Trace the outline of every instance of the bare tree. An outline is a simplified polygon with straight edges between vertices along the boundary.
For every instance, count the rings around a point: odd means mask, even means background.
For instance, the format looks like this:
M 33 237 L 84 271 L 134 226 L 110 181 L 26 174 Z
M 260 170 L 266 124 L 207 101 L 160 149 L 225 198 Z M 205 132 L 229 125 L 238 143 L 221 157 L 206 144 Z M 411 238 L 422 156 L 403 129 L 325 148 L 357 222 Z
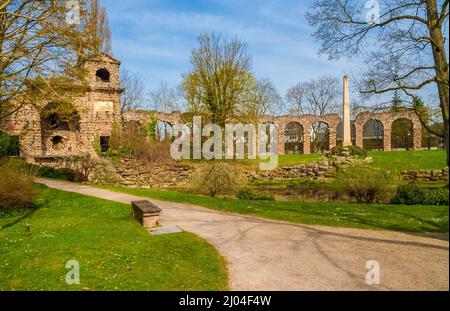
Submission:
M 144 98 L 144 93 L 143 78 L 137 74 L 129 71 L 122 67 L 120 74 L 120 80 L 123 91 L 121 95 L 121 110 L 132 110 L 144 106 L 145 99 Z
M 184 77 L 183 88 L 188 103 L 191 111 L 200 111 L 209 115 L 213 123 L 223 126 L 228 118 L 232 117 L 241 101 L 245 99 L 245 95 L 249 93 L 249 90 L 252 86 L 252 75 L 250 71 L 251 59 L 247 52 L 247 45 L 243 42 L 237 39 L 227 40 L 218 35 L 203 35 L 198 38 L 200 46 L 192 51 L 191 61 L 193 68 L 191 72 Z
M 98 0 L 88 0 L 89 4 L 87 17 L 85 26 L 87 35 L 87 40 L 92 49 L 92 53 L 103 53 L 112 54 L 111 34 L 106 8 L 100 5 Z
M 415 92 L 429 85 L 434 85 L 439 95 L 439 103 L 444 123 L 444 133 L 434 133 L 444 137 L 445 146 L 447 151 L 447 165 L 449 160 L 449 79 L 446 38 L 448 34 L 448 0 L 395 0 L 371 1 L 379 5 L 379 13 L 376 5 L 364 11 L 361 3 L 345 0 L 316 0 L 306 15 L 310 24 L 316 28 L 314 36 L 322 42 L 321 53 L 326 53 L 332 60 L 342 56 L 353 57 L 358 54 L 366 56 L 367 70 L 364 74 L 360 88 L 362 93 L 381 94 L 397 90 L 401 90 L 412 99 L 416 96 Z
M 252 88 L 249 88 L 249 91 L 244 100 L 241 100 L 237 108 L 236 116 L 242 121 L 246 121 L 254 123 L 257 123 L 261 116 L 272 115 L 279 114 L 282 109 L 283 101 L 276 88 L 270 80 L 266 78 L 267 79 L 255 80 Z
M 314 79 L 307 82 L 298 83 L 292 87 L 287 91 L 286 98 L 289 104 L 289 111 L 297 115 L 304 114 L 309 114 L 321 116 L 327 114 L 338 112 L 339 102 L 341 92 L 338 79 L 336 78 L 324 76 L 318 79 Z
M 41 97 L 50 95 L 64 97 L 61 91 L 73 85 L 73 79 L 84 75 L 79 64 L 83 58 L 84 44 L 84 33 L 79 24 L 67 22 L 68 9 L 65 2 L 57 1 L 39 1 L 25 0 L 21 1 L 1 0 L 0 5 L 0 121 L 14 113 L 26 104 L 35 104 Z M 81 20 L 86 13 L 80 8 L 79 15 Z M 85 3 L 81 1 L 81 6 Z
M 305 98 L 306 88 L 305 90 L 305 85 L 301 83 L 297 83 L 297 84 L 288 89 L 285 98 L 286 98 L 288 113 L 290 114 L 299 116 L 304 114 L 303 107 L 304 109 Z
M 161 82 L 159 87 L 149 93 L 151 102 L 151 107 L 152 109 L 166 113 L 171 113 L 169 112 L 181 110 L 181 94 L 179 88 L 170 88 L 166 82 Z

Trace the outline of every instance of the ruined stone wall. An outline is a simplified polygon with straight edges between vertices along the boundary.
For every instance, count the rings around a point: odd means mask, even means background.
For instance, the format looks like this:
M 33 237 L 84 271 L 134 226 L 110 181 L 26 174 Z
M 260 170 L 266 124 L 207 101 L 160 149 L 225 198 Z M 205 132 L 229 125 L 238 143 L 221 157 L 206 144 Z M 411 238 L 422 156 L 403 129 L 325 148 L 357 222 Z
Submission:
M 364 125 L 370 120 L 375 120 L 380 121 L 383 126 L 384 130 L 384 136 L 383 141 L 384 151 L 391 151 L 391 138 L 392 124 L 397 120 L 402 119 L 406 119 L 410 120 L 413 126 L 413 150 L 421 150 L 422 130 L 422 126 L 418 117 L 413 111 L 407 110 L 402 110 L 397 112 L 392 111 L 384 112 L 362 112 L 357 116 L 354 124 L 356 129 L 356 146 L 363 147 L 363 141 Z
M 81 96 L 73 98 L 72 104 L 80 117 L 78 130 L 66 130 L 56 129 L 46 130 L 43 126 L 40 110 L 50 103 L 58 103 L 58 98 L 49 99 L 42 102 L 25 105 L 3 122 L 3 126 L 12 134 L 20 136 L 21 154 L 30 162 L 41 161 L 46 158 L 83 154 L 87 153 L 96 156 L 95 145 L 98 141 L 100 136 L 110 136 L 113 124 L 120 122 L 121 115 L 120 106 L 120 95 L 122 91 L 120 87 L 119 76 L 119 62 L 106 54 L 101 55 L 84 63 L 87 73 L 88 90 Z M 109 81 L 102 81 L 96 75 L 98 69 L 105 69 L 109 75 Z M 56 137 L 62 141 L 57 146 L 53 142 Z

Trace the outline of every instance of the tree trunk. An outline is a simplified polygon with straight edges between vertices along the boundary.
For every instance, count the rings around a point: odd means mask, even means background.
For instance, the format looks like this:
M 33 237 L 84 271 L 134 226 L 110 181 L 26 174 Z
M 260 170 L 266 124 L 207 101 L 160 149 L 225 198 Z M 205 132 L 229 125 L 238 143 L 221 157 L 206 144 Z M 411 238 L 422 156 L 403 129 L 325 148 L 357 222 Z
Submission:
M 442 31 L 442 25 L 439 21 L 439 13 L 437 7 L 436 0 L 427 0 L 427 6 L 429 35 L 430 35 L 436 75 L 440 104 L 444 125 L 444 144 L 447 155 L 447 167 L 449 164 L 449 100 L 448 71 L 448 65 Z M 445 14 L 445 12 L 441 12 L 441 14 Z

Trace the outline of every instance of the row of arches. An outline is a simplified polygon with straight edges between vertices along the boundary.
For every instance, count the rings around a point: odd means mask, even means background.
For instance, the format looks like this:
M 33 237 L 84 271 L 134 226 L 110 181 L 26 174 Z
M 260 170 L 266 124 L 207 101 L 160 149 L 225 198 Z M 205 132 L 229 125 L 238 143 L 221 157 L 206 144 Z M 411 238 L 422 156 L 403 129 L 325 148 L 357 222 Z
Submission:
M 410 150 L 414 148 L 414 130 L 413 122 L 407 118 L 398 118 L 391 123 L 390 130 L 390 149 L 397 149 Z M 374 119 L 370 119 L 364 123 L 362 131 L 362 148 L 369 150 L 385 150 L 385 129 L 383 124 L 380 120 Z M 321 153 L 329 150 L 333 142 L 330 141 L 330 126 L 325 122 L 319 121 L 313 123 L 307 130 L 309 141 L 309 152 L 314 153 Z M 293 121 L 287 124 L 284 131 L 284 154 L 301 154 L 305 153 L 305 129 L 299 122 Z M 336 140 L 333 145 L 338 145 L 342 144 L 343 138 L 343 124 L 341 121 L 336 128 Z M 356 136 L 357 130 L 355 124 L 351 124 L 351 139 L 353 144 L 357 145 Z

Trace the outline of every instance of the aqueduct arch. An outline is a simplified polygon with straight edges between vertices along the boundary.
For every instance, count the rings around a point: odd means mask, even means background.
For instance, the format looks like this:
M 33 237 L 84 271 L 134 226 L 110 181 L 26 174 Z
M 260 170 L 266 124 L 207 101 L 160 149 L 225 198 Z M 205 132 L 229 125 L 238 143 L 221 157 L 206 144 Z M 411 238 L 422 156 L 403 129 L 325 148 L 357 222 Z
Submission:
M 383 126 L 384 131 L 383 136 L 383 151 L 392 151 L 392 124 L 399 119 L 408 119 L 412 124 L 412 150 L 421 150 L 421 145 L 422 127 L 419 119 L 414 111 L 406 110 L 402 110 L 397 112 L 392 111 L 378 112 L 363 112 L 358 115 L 355 120 L 356 134 L 356 146 L 363 148 L 364 147 L 363 138 L 364 127 L 369 120 L 379 120 Z

